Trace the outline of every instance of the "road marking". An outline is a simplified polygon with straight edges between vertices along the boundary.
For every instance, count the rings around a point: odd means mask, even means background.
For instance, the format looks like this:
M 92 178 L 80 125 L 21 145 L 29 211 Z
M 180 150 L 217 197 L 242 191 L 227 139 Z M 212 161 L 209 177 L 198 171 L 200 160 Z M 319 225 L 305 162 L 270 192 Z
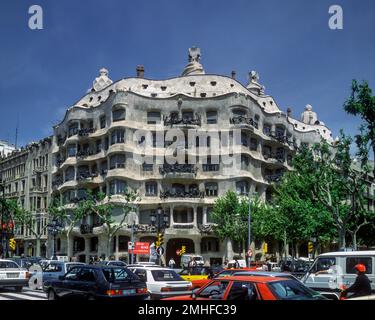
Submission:
M 42 297 L 43 296 L 36 296 L 28 294 L 25 291 L 24 295 L 23 293 L 18 293 L 9 292 L 5 293 L 0 293 L 0 299 L 6 298 L 4 299 L 7 300 L 47 300 L 46 296 Z

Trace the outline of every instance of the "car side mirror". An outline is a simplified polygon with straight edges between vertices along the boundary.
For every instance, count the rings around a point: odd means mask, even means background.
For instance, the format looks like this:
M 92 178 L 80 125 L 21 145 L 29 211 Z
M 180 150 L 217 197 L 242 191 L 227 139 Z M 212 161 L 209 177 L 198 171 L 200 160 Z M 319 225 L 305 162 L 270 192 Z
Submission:
M 61 275 L 57 278 L 62 281 L 62 279 L 63 281 L 65 277 L 64 276 L 64 275 Z

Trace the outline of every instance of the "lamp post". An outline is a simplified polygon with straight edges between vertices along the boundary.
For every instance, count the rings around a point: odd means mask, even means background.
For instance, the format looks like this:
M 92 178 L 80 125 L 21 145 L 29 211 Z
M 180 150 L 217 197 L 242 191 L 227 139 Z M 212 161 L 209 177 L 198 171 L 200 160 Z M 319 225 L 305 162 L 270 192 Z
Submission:
M 252 196 L 256 196 L 256 193 L 250 194 L 250 190 L 248 194 L 249 208 L 247 221 L 248 223 L 248 235 L 247 252 L 249 253 L 251 249 L 251 210 L 252 200 Z M 251 265 L 251 255 L 248 254 L 247 262 L 249 269 Z
M 53 251 L 52 260 L 57 260 L 56 253 L 56 236 L 61 230 L 63 226 L 62 225 L 56 218 L 53 218 L 53 219 L 49 225 L 48 224 L 48 229 L 49 233 L 53 236 Z
M 156 226 L 157 230 L 157 234 L 164 232 L 165 228 L 167 228 L 168 227 L 169 219 L 168 215 L 166 214 L 160 204 L 159 205 L 156 212 L 157 212 L 157 214 L 153 213 L 150 216 L 151 224 L 152 226 Z M 158 255 L 157 262 L 159 265 L 160 261 L 159 254 Z M 162 247 L 162 244 L 160 244 L 160 247 Z

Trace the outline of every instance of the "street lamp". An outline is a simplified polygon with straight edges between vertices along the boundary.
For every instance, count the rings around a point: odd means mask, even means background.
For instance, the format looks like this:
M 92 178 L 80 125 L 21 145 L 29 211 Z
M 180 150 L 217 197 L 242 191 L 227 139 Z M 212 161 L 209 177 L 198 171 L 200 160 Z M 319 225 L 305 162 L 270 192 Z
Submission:
M 57 260 L 56 253 L 56 235 L 60 232 L 63 227 L 61 223 L 55 218 L 53 218 L 53 219 L 49 225 L 48 224 L 48 229 L 49 233 L 53 236 L 53 253 L 52 260 Z

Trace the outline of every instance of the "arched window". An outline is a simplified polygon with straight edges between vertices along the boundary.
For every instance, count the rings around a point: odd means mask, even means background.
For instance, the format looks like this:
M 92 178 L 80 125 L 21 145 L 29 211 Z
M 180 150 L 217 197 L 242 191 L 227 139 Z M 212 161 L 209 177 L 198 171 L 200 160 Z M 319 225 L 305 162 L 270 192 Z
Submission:
M 249 193 L 249 182 L 245 180 L 241 180 L 241 181 L 236 182 L 236 188 L 237 194 L 242 195 L 248 195 Z
M 104 115 L 103 114 L 100 118 L 100 127 L 101 129 L 106 127 L 106 116 Z
M 78 133 L 78 129 L 79 129 L 78 123 L 73 123 L 69 125 L 68 132 L 68 137 L 70 137 L 77 134 Z
M 111 134 L 111 145 L 118 143 L 124 143 L 125 131 L 124 129 L 115 129 L 117 130 L 113 130 Z
M 146 182 L 145 187 L 145 195 L 148 196 L 156 196 L 157 194 L 157 183 L 154 181 L 148 181 L 150 182 Z
M 151 111 L 147 113 L 147 123 L 150 124 L 159 124 L 161 121 L 161 115 L 159 111 Z
M 271 134 L 271 125 L 266 123 L 264 123 L 263 126 L 263 133 L 268 136 Z
M 75 168 L 71 166 L 67 168 L 65 172 L 65 181 L 70 181 L 74 180 L 75 172 Z
M 124 107 L 116 106 L 112 108 L 112 120 L 113 122 L 125 120 L 126 114 L 125 108 Z
M 258 142 L 255 138 L 251 138 L 250 141 L 250 150 L 253 151 L 257 151 L 258 143 Z
M 217 122 L 217 111 L 208 111 L 206 112 L 207 124 L 216 124 Z
M 123 194 L 126 192 L 126 188 L 127 186 L 126 181 L 116 179 L 110 182 L 110 194 L 112 195 L 119 194 Z
M 206 196 L 218 196 L 218 184 L 215 182 L 209 182 L 205 184 L 205 190 Z
M 110 170 L 120 168 L 125 168 L 125 164 L 126 158 L 124 154 L 116 154 L 110 157 Z

